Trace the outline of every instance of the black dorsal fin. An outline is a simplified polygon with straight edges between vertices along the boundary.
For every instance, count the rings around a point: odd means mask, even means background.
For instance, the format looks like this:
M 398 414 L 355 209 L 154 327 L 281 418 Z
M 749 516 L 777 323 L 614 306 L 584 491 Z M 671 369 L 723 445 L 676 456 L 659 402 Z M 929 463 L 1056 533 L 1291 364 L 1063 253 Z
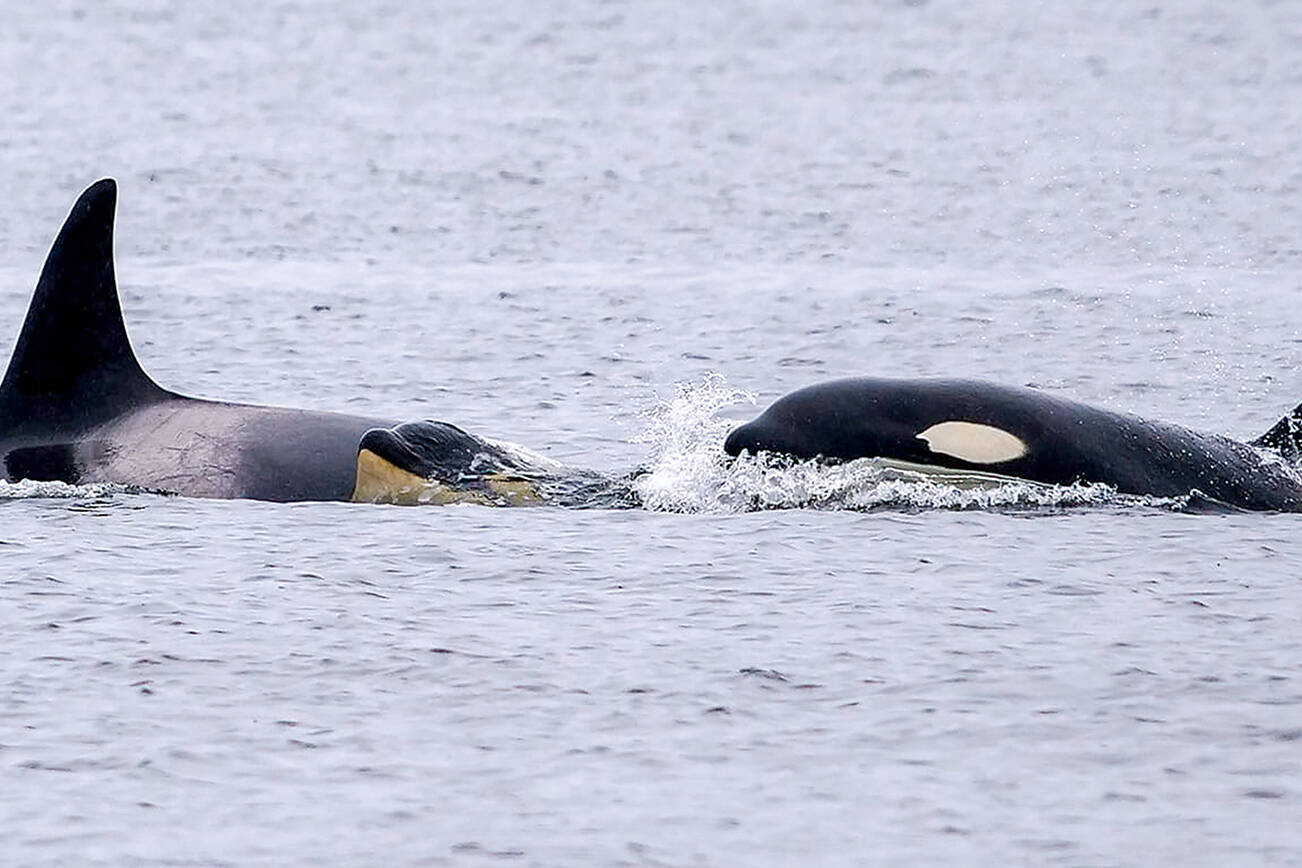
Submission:
M 1302 406 L 1301 404 L 1264 434 L 1251 442 L 1252 446 L 1273 449 L 1288 461 L 1296 463 L 1302 460 Z
M 168 395 L 147 376 L 136 359 L 125 330 L 115 279 L 113 256 L 113 231 L 117 186 L 111 178 L 94 183 L 77 200 L 50 250 L 0 389 L 0 425 L 7 429 L 76 428 L 97 424 L 131 406 L 158 400 Z

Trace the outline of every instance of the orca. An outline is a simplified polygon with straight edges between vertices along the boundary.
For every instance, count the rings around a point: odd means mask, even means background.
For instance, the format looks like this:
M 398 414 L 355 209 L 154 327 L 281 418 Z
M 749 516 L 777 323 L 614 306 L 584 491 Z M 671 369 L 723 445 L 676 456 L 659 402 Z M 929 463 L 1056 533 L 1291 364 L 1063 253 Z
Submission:
M 617 476 L 561 464 L 517 445 L 479 437 L 447 423 L 427 420 L 367 431 L 359 445 L 356 485 L 352 500 L 409 505 L 459 503 L 508 506 L 521 506 L 545 503 L 574 508 L 636 508 L 641 502 L 634 484 L 635 474 Z
M 2 479 L 116 484 L 195 497 L 248 498 L 270 501 L 350 501 L 408 502 L 384 480 L 410 482 L 391 462 L 411 454 L 376 448 L 398 425 L 382 418 L 204 400 L 183 396 L 158 386 L 143 370 L 129 342 L 118 297 L 113 256 L 113 231 L 117 191 L 112 178 L 92 184 L 77 200 L 50 250 L 0 388 L 0 467 Z M 424 451 L 425 463 L 413 469 L 431 475 L 426 484 L 441 486 L 442 496 L 421 502 L 470 502 L 511 505 L 541 501 L 528 478 L 497 492 L 482 477 L 510 470 L 503 449 L 445 423 L 431 423 L 443 436 Z
M 1106 484 L 1120 493 L 1168 498 L 1199 497 L 1246 510 L 1302 512 L 1302 477 L 1293 463 L 1302 457 L 1302 404 L 1260 437 L 1248 443 L 1098 408 L 1035 390 L 962 379 L 895 379 L 858 377 L 811 385 L 780 398 L 757 418 L 729 432 L 723 448 L 730 455 L 768 453 L 796 459 L 839 462 L 871 457 L 920 469 L 960 470 L 1053 485 Z

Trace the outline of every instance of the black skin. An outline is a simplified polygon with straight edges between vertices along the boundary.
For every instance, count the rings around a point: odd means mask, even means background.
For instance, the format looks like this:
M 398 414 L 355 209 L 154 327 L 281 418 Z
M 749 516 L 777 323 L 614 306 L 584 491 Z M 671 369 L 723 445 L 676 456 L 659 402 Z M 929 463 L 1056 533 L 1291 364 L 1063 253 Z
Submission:
M 781 398 L 755 420 L 732 431 L 724 446 L 729 454 L 768 452 L 800 458 L 838 461 L 875 457 L 992 473 L 1050 484 L 1103 483 L 1129 494 L 1177 497 L 1196 491 L 1215 500 L 1250 510 L 1302 511 L 1302 486 L 1293 470 L 1247 444 L 1224 437 L 1100 409 L 1033 390 L 958 379 L 896 380 L 864 377 L 840 380 L 807 387 Z M 977 464 L 932 451 L 918 433 L 945 421 L 963 421 L 993 426 L 1017 436 L 1029 447 L 1023 456 L 999 463 Z M 1288 416 L 1256 445 L 1281 446 L 1266 439 L 1292 418 Z
M 368 450 L 395 465 L 416 475 L 453 484 L 490 474 L 530 471 L 500 448 L 450 423 L 427 420 L 405 423 L 389 428 L 376 428 L 365 432 L 358 448 Z
M 113 224 L 116 201 L 116 182 L 106 178 L 91 186 L 79 197 L 50 250 L 0 389 L 0 443 L 49 440 L 62 434 L 75 435 L 90 430 L 130 408 L 175 397 L 154 383 L 142 370 L 127 338 L 117 291 L 113 254 Z

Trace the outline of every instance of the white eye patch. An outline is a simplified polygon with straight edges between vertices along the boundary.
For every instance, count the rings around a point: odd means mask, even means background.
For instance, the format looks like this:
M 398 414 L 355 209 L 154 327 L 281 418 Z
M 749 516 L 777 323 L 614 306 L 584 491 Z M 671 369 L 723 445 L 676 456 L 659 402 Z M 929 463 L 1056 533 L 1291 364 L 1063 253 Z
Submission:
M 1025 443 L 1013 434 L 993 426 L 962 421 L 946 421 L 932 426 L 918 434 L 918 438 L 926 441 L 932 452 L 947 455 L 975 464 L 990 464 L 1009 461 L 1022 456 L 1028 451 Z

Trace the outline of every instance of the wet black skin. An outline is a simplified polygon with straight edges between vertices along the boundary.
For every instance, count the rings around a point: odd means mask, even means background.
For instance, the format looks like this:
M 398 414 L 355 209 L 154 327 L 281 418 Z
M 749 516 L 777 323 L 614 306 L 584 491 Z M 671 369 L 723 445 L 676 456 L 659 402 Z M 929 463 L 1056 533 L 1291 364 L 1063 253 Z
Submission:
M 1302 406 L 1252 445 L 1175 425 L 1107 411 L 1034 390 L 959 379 L 888 379 L 863 377 L 839 380 L 807 387 L 781 398 L 753 421 L 732 431 L 724 446 L 729 455 L 761 452 L 837 461 L 876 457 L 992 473 L 1050 484 L 1105 483 L 1124 493 L 1173 497 L 1197 492 L 1227 504 L 1251 510 L 1302 511 L 1302 484 L 1291 468 L 1254 447 L 1271 447 L 1286 455 L 1298 453 L 1295 435 Z M 945 421 L 963 421 L 992 426 L 1013 434 L 1028 446 L 1025 455 L 1004 462 L 976 464 L 933 451 L 917 434 Z
M 453 485 L 490 474 L 523 473 L 531 470 L 501 448 L 450 423 L 431 420 L 425 420 L 369 430 L 362 437 L 359 448 L 369 450 L 397 467 L 419 476 Z

